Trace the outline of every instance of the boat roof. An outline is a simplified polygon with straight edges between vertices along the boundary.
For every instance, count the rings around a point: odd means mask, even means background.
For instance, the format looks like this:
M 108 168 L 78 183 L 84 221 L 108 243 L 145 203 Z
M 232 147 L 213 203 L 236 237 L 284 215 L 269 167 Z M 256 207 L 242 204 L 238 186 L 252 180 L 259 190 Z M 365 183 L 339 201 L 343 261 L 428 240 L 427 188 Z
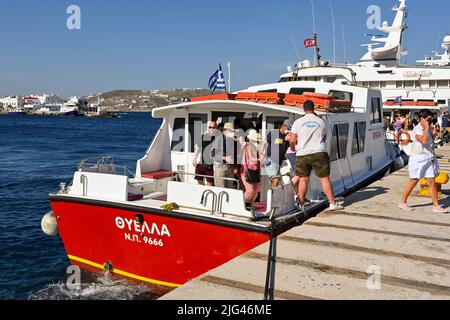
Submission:
M 268 102 L 262 103 L 254 101 L 250 101 L 218 98 L 198 101 L 185 102 L 177 104 L 156 108 L 153 111 L 153 117 L 163 117 L 163 113 L 173 110 L 200 108 L 212 110 L 218 110 L 222 111 L 228 109 L 233 112 L 240 111 L 270 110 L 301 115 L 305 114 L 303 108 L 286 105 L 272 103 Z M 271 83 L 253 86 L 247 89 L 238 91 L 230 95 L 238 95 L 244 93 L 262 93 L 274 90 L 277 92 L 273 94 L 289 94 L 290 90 L 294 88 L 314 88 L 316 93 L 328 95 L 331 90 L 338 91 L 354 93 L 354 99 L 359 99 L 368 95 L 376 92 L 380 95 L 381 91 L 354 85 L 322 82 L 316 81 L 294 81 L 290 82 L 283 82 Z M 321 115 L 325 115 L 330 113 L 316 110 L 316 114 Z M 366 99 L 364 98 L 362 103 L 366 103 Z
M 190 102 L 172 105 L 156 108 L 153 111 L 153 117 L 161 117 L 165 112 L 173 110 L 187 109 L 196 108 L 202 108 L 206 110 L 217 109 L 223 110 L 230 109 L 230 111 L 235 112 L 242 110 L 243 111 L 247 110 L 252 111 L 256 109 L 261 109 L 272 110 L 280 112 L 284 112 L 301 115 L 305 114 L 302 108 L 273 104 L 250 102 L 239 101 L 235 100 L 211 100 L 207 101 Z M 315 112 L 319 115 L 324 115 L 329 113 L 321 112 Z

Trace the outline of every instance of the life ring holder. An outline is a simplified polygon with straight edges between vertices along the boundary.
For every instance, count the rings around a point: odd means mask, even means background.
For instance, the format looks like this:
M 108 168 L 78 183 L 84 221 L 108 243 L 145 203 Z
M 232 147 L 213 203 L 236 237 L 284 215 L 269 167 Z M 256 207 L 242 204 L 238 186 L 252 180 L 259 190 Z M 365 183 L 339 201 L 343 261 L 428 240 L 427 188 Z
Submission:
M 399 144 L 403 146 L 408 145 L 411 141 L 411 136 L 409 132 L 405 130 L 399 130 L 401 131 L 397 131 L 396 136 L 396 140 Z M 406 139 L 402 141 L 401 139 L 402 135 L 405 135 L 406 137 Z

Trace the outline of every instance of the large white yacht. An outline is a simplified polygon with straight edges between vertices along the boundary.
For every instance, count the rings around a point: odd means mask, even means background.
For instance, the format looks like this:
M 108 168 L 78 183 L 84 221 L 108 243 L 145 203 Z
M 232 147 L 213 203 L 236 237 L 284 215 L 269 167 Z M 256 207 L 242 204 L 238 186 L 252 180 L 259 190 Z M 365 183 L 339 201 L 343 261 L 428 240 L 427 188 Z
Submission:
M 303 61 L 292 67 L 288 67 L 288 73 L 281 75 L 281 82 L 295 81 L 299 80 L 346 83 L 357 85 L 373 89 L 379 89 L 382 93 L 384 105 L 388 107 L 400 100 L 407 105 L 424 105 L 424 107 L 433 107 L 433 111 L 440 114 L 443 110 L 448 111 L 450 100 L 450 53 L 450 37 L 445 37 L 443 46 L 447 50 L 443 55 L 439 55 L 440 60 L 430 59 L 418 61 L 422 66 L 403 65 L 400 61 L 402 57 L 408 54 L 402 47 L 403 34 L 407 27 L 406 22 L 407 13 L 406 0 L 399 0 L 400 4 L 392 9 L 397 13 L 393 23 L 390 27 L 387 21 L 378 30 L 385 33 L 387 37 L 372 36 L 371 43 L 366 45 L 368 50 L 356 64 L 332 65 L 325 61 L 319 61 L 318 66 L 311 66 L 310 61 Z M 399 105 L 406 113 L 410 110 L 403 105 Z
M 429 56 L 425 56 L 425 60 L 420 60 L 416 61 L 419 63 L 423 63 L 426 66 L 448 67 L 450 67 L 450 35 L 446 35 L 444 39 L 442 44 L 442 48 L 445 50 L 443 54 L 438 54 L 440 53 L 435 52 L 434 56 L 430 57 Z

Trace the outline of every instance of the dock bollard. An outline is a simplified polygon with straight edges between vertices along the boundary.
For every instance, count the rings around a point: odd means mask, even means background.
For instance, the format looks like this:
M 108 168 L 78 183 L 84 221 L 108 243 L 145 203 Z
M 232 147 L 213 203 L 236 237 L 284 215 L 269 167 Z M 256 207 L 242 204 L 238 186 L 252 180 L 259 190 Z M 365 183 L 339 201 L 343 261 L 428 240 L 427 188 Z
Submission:
M 444 172 L 441 172 L 439 176 L 435 179 L 436 186 L 437 186 L 438 196 L 440 199 L 443 195 L 442 188 L 442 185 L 444 185 L 448 183 L 450 179 L 448 174 Z M 430 192 L 429 187 L 427 183 L 427 179 L 421 179 L 420 184 L 420 190 L 418 194 L 420 196 L 428 197 L 430 196 Z

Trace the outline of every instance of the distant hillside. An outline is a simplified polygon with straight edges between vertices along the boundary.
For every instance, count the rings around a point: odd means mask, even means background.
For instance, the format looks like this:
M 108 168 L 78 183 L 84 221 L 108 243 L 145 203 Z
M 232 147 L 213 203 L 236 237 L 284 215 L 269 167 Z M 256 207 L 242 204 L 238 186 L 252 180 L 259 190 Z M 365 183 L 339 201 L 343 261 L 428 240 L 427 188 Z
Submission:
M 86 97 L 90 103 L 96 104 L 100 101 L 101 106 L 105 107 L 110 111 L 150 111 L 155 108 L 181 102 L 185 99 L 211 94 L 211 91 L 206 89 L 173 89 L 171 90 L 152 90 L 148 91 L 136 90 L 116 90 L 100 94 L 88 96 Z

